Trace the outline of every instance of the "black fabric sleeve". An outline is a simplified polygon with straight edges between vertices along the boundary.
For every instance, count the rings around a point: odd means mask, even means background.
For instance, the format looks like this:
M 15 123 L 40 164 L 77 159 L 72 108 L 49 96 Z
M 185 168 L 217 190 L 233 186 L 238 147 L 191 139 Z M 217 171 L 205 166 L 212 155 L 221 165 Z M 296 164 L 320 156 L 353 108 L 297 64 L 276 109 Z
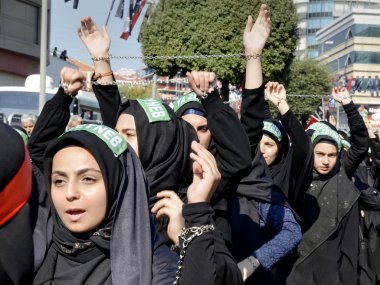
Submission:
M 202 101 L 202 103 L 207 113 L 207 123 L 212 135 L 212 139 L 216 148 L 216 157 L 217 165 L 222 177 L 217 189 L 214 194 L 214 199 L 218 200 L 218 198 L 223 196 L 224 189 L 230 188 L 227 186 L 241 179 L 245 173 L 250 168 L 251 162 L 249 143 L 247 136 L 235 112 L 228 104 L 224 104 L 219 95 L 214 91 L 207 99 Z
M 264 120 L 268 119 L 272 119 L 273 117 L 271 112 L 270 109 L 269 103 L 266 101 L 264 101 Z
M 343 166 L 345 170 L 348 177 L 352 177 L 359 165 L 367 154 L 369 143 L 368 133 L 362 117 L 356 108 L 353 102 L 343 106 L 343 107 L 347 116 L 351 135 L 351 147 L 347 152 L 343 159 Z
M 280 116 L 280 119 L 284 127 L 290 138 L 292 151 L 292 161 L 291 165 L 292 177 L 293 182 L 292 183 L 293 189 L 289 189 L 292 193 L 288 193 L 289 197 L 288 198 L 292 205 L 298 205 L 303 196 L 304 193 L 294 193 L 296 191 L 306 191 L 312 179 L 313 157 L 313 149 L 311 141 L 309 137 L 304 130 L 301 124 L 290 109 L 286 113 Z
M 30 156 L 34 164 L 41 170 L 43 169 L 44 152 L 48 144 L 54 139 L 60 136 L 64 132 L 70 118 L 70 105 L 73 99 L 64 93 L 63 88 L 59 88 L 55 96 L 45 104 L 34 128 L 28 144 L 28 148 Z
M 371 167 L 370 172 L 371 177 L 374 179 L 374 187 L 379 190 L 380 186 L 380 142 L 377 138 L 374 138 L 370 139 L 370 145 L 372 153 L 372 163 Z
M 265 118 L 265 111 L 264 88 L 264 84 L 262 86 L 256 89 L 243 89 L 241 108 L 241 122 L 249 140 L 251 152 L 251 158 L 253 159 L 255 155 L 257 147 L 262 137 L 263 122 Z
M 103 125 L 113 128 L 115 128 L 117 120 L 117 115 L 119 108 L 120 103 L 121 105 L 121 100 L 119 92 L 117 85 L 107 85 L 93 84 L 93 90 L 98 101 L 101 113 Z
M 231 254 L 228 250 L 220 233 L 216 230 L 212 231 L 206 232 L 194 238 L 189 244 L 186 250 L 182 272 L 183 284 L 189 285 L 198 284 L 243 284 L 242 277 L 236 263 Z M 185 219 L 185 228 L 196 226 L 215 224 L 214 219 L 214 213 L 212 208 L 209 203 L 203 203 L 185 204 L 183 207 L 183 215 Z

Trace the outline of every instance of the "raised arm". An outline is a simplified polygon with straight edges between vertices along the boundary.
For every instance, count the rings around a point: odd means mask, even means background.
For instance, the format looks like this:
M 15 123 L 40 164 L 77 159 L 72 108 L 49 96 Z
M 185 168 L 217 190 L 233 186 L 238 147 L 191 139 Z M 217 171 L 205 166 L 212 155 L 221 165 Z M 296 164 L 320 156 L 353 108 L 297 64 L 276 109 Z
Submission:
M 70 105 L 74 97 L 83 86 L 83 80 L 85 80 L 85 76 L 79 71 L 65 66 L 61 71 L 61 86 L 65 86 L 59 88 L 55 96 L 45 104 L 33 131 L 28 144 L 28 149 L 33 162 L 41 171 L 43 168 L 44 156 L 44 152 L 47 146 L 52 140 L 57 138 L 64 132 L 70 117 Z
M 346 88 L 342 87 L 337 87 L 332 90 L 332 95 L 335 101 L 339 102 L 342 105 L 347 116 L 351 135 L 351 146 L 345 155 L 342 162 L 345 170 L 348 177 L 352 177 L 354 174 L 357 168 L 367 154 L 369 144 L 368 133 L 364 122 L 354 103 L 353 103 L 349 93 Z
M 368 131 L 370 142 L 371 153 L 372 163 L 370 171 L 371 176 L 374 181 L 374 185 L 373 185 L 376 189 L 380 189 L 380 142 L 379 138 L 375 135 L 371 126 L 368 126 Z
M 212 135 L 212 139 L 216 148 L 216 152 L 215 156 L 218 164 L 218 168 L 222 175 L 222 180 L 213 198 L 217 201 L 231 181 L 236 181 L 240 180 L 244 173 L 250 166 L 251 162 L 249 144 L 246 133 L 242 127 L 238 118 L 235 112 L 228 104 L 224 104 L 219 94 L 212 89 L 215 85 L 216 79 L 215 73 L 211 72 L 201 72 L 193 71 L 187 75 L 191 87 L 201 100 L 202 104 L 206 111 L 207 115 L 207 125 Z M 210 91 L 207 98 L 201 98 L 206 91 Z
M 265 95 L 268 101 L 272 103 L 278 110 L 280 114 L 280 119 L 286 131 L 290 138 L 291 146 L 292 164 L 291 162 L 292 184 L 289 188 L 293 192 L 287 193 L 289 201 L 296 209 L 299 205 L 299 201 L 303 196 L 307 189 L 311 181 L 312 175 L 312 169 L 313 167 L 312 162 L 313 150 L 311 140 L 304 130 L 301 124 L 295 116 L 288 105 L 286 91 L 283 85 L 276 82 L 268 82 L 266 85 Z
M 104 24 L 100 31 L 90 17 L 86 17 L 81 22 L 81 27 L 78 28 L 78 35 L 86 47 L 94 63 L 95 70 L 92 79 L 93 83 L 92 87 L 100 106 L 103 124 L 112 128 L 116 127 L 118 109 L 121 102 L 120 96 L 111 68 L 109 56 L 109 52 L 111 41 Z
M 248 136 L 251 148 L 251 156 L 253 159 L 256 148 L 260 141 L 262 136 L 262 131 L 263 125 L 265 104 L 264 97 L 264 91 L 261 60 L 262 51 L 270 34 L 271 28 L 271 21 L 269 17 L 269 13 L 266 5 L 262 3 L 260 10 L 259 15 L 254 24 L 251 16 L 249 16 L 247 22 L 243 38 L 247 62 L 246 67 L 246 73 L 245 84 L 242 95 L 241 114 L 241 122 Z

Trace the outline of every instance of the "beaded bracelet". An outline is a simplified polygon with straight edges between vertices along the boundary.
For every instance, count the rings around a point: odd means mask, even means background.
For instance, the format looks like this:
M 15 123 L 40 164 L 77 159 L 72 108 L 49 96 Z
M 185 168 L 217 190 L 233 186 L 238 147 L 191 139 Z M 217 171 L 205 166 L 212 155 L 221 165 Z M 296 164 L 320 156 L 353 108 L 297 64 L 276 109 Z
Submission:
M 94 74 L 93 79 L 93 80 L 97 80 L 103 78 L 103 77 L 113 75 L 113 73 L 114 72 L 110 71 L 105 73 L 101 74 L 103 73 Z
M 278 108 L 282 101 L 288 102 L 285 100 L 287 99 L 281 98 L 279 98 L 276 106 L 278 107 L 276 108 Z
M 92 57 L 91 59 L 94 61 L 103 61 L 108 63 L 110 62 L 110 58 L 109 56 L 107 57 Z
M 255 59 L 256 59 L 260 58 L 262 54 L 256 53 L 258 54 L 245 55 L 246 60 Z

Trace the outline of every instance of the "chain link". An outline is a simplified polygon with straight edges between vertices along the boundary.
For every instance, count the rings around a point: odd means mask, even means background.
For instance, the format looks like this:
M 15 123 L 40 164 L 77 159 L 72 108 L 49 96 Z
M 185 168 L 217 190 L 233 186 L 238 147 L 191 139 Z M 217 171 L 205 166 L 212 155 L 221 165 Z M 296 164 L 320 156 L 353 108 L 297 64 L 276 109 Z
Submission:
M 212 231 L 215 229 L 214 225 L 210 224 L 208 225 L 196 226 L 188 228 L 184 228 L 181 230 L 180 239 L 182 242 L 182 246 L 180 252 L 180 257 L 178 263 L 178 268 L 176 274 L 176 278 L 173 284 L 178 285 L 178 283 L 181 277 L 181 273 L 183 265 L 183 263 L 186 252 L 188 246 L 194 238 L 203 234 L 204 233 Z
M 137 56 L 115 56 L 110 54 L 108 57 L 92 57 L 93 62 L 94 61 L 107 61 L 112 59 L 125 60 L 145 60 L 143 59 L 152 60 L 161 60 L 182 59 L 210 59 L 215 58 L 213 59 L 220 58 L 237 58 L 246 57 L 246 53 L 237 53 L 235 54 L 223 54 L 201 55 L 180 55 L 174 56 L 166 55 L 168 56 L 163 55 L 163 56 L 159 55 Z

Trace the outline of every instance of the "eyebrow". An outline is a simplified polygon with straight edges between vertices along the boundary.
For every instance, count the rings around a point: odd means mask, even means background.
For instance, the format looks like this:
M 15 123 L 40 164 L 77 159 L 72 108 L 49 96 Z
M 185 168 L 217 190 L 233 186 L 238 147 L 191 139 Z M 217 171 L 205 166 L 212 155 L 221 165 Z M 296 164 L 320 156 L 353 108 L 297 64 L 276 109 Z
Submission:
M 206 127 L 208 128 L 208 125 L 206 124 L 201 125 L 197 126 L 197 128 L 201 128 Z
M 87 172 L 92 171 L 97 172 L 101 174 L 101 171 L 93 168 L 86 168 L 76 171 L 76 174 L 79 175 L 83 174 Z M 66 172 L 60 171 L 58 170 L 56 170 L 52 172 L 52 175 L 55 174 L 63 176 L 67 176 Z

